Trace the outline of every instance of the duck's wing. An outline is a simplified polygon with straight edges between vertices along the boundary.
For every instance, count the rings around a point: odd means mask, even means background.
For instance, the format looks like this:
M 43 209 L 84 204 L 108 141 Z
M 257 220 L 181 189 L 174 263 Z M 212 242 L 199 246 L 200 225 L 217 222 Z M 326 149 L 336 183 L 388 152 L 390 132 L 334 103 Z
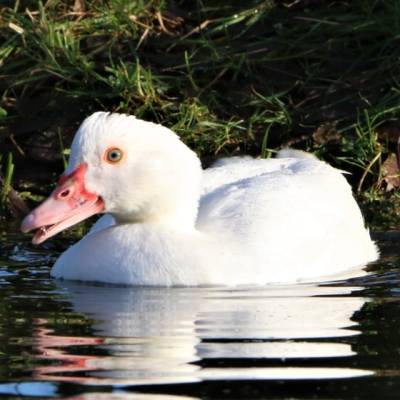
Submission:
M 269 159 L 267 160 L 251 160 L 224 165 L 204 171 L 204 182 L 197 223 L 197 229 L 236 235 L 245 231 L 247 235 L 259 228 L 265 233 L 266 228 L 271 229 L 273 221 L 275 229 L 289 218 L 304 216 L 305 211 L 299 211 L 303 197 L 319 196 L 322 189 L 320 180 L 326 182 L 326 169 L 335 171 L 334 176 L 341 176 L 332 168 L 314 159 Z M 318 197 L 314 200 L 318 203 Z
M 209 168 L 203 171 L 202 196 L 206 195 L 228 184 L 237 182 L 237 181 L 262 175 L 266 173 L 270 173 L 284 169 L 289 165 L 293 163 L 293 159 L 255 159 L 248 157 L 234 157 L 220 159 Z
M 352 195 L 351 188 L 340 172 L 325 163 L 313 158 L 268 160 L 257 165 L 250 163 L 246 173 L 244 166 L 238 169 L 238 164 L 224 166 L 225 171 L 209 171 L 205 177 L 205 184 L 200 204 L 197 225 L 198 230 L 208 233 L 221 243 L 230 242 L 232 252 L 247 254 L 248 262 L 254 264 L 272 265 L 286 270 L 281 277 L 283 282 L 291 274 L 301 277 L 325 275 L 358 266 L 377 258 L 377 250 L 364 226 L 362 215 Z M 290 265 L 304 270 L 304 274 L 291 271 Z M 317 270 L 325 267 L 325 271 Z M 281 273 L 278 269 L 276 277 Z

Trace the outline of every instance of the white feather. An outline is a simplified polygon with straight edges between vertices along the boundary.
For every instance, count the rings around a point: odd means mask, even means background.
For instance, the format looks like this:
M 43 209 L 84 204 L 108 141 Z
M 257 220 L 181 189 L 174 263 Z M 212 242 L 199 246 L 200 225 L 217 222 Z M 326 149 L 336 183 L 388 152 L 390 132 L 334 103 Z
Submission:
M 133 285 L 222 285 L 261 284 L 319 280 L 361 267 L 378 257 L 378 249 L 371 240 L 360 211 L 352 195 L 350 186 L 339 171 L 313 157 L 303 157 L 260 160 L 244 159 L 201 171 L 199 160 L 172 132 L 163 127 L 122 115 L 97 113 L 84 122 L 74 143 L 87 144 L 73 147 L 73 164 L 84 158 L 89 165 L 88 185 L 103 197 L 115 219 L 107 216 L 100 219 L 89 234 L 63 254 L 53 268 L 52 275 L 61 278 Z M 104 146 L 121 141 L 131 154 L 123 169 L 104 171 L 96 157 Z

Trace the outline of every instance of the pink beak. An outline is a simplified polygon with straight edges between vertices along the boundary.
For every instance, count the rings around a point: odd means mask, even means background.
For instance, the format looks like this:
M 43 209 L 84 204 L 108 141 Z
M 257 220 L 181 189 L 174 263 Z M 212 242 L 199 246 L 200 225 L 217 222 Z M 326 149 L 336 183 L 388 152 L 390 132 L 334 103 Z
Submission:
M 81 163 L 77 167 L 71 174 L 61 176 L 58 185 L 49 197 L 40 205 L 24 218 L 21 227 L 22 232 L 28 232 L 35 229 L 38 229 L 31 241 L 35 244 L 39 244 L 63 230 L 82 221 L 95 214 L 102 212 L 104 209 L 104 203 L 100 196 L 96 194 L 88 192 L 85 188 L 84 181 L 85 174 L 87 167 L 86 163 Z

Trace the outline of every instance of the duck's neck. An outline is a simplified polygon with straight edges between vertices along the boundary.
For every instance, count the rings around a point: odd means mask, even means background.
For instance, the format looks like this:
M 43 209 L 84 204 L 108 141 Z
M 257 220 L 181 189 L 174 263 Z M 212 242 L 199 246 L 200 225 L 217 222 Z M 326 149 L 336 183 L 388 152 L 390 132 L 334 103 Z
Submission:
M 181 209 L 173 212 L 146 214 L 148 213 L 128 214 L 130 215 L 113 213 L 112 215 L 117 224 L 124 224 L 128 223 L 133 224 L 159 224 L 165 226 L 170 226 L 172 230 L 185 230 L 190 231 L 195 229 L 195 224 L 197 216 L 198 202 L 196 202 L 195 208 L 191 209 L 186 208 L 185 210 Z
M 170 226 L 172 230 L 194 230 L 198 213 L 199 200 L 200 196 L 200 181 L 196 178 L 194 182 L 189 182 L 185 185 L 180 185 L 163 194 L 160 198 L 154 197 L 151 201 L 131 209 L 127 212 L 122 213 L 114 212 L 112 214 L 117 223 L 152 224 L 158 224 L 166 226 Z

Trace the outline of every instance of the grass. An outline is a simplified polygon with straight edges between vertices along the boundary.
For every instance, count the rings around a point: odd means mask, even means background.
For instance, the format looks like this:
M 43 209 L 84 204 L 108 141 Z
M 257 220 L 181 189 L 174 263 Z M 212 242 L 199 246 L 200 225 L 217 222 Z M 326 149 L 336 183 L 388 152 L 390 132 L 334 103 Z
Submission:
M 12 187 L 11 186 L 12 179 L 14 171 L 14 167 L 12 155 L 11 153 L 8 153 L 5 170 L 5 174 L 4 178 L 2 177 L 1 176 L 1 181 L 2 185 L 0 193 L 0 205 L 5 205 Z M 0 166 L 2 161 L 2 157 L 0 157 Z
M 71 1 L 51 0 L 43 1 L 7 1 L 0 11 L 0 147 L 16 152 L 15 141 L 29 159 L 30 149 L 45 131 L 54 131 L 55 148 L 67 147 L 77 122 L 92 111 L 102 109 L 129 113 L 170 126 L 205 160 L 224 155 L 245 153 L 268 158 L 279 147 L 291 146 L 311 151 L 335 165 L 352 172 L 352 182 L 356 191 L 369 200 L 385 190 L 382 168 L 389 153 L 394 151 L 398 135 L 388 135 L 388 127 L 398 126 L 400 114 L 399 90 L 400 64 L 400 3 L 395 0 L 310 1 L 236 0 L 185 1 L 81 0 Z M 63 165 L 61 160 L 49 170 L 56 170 Z

